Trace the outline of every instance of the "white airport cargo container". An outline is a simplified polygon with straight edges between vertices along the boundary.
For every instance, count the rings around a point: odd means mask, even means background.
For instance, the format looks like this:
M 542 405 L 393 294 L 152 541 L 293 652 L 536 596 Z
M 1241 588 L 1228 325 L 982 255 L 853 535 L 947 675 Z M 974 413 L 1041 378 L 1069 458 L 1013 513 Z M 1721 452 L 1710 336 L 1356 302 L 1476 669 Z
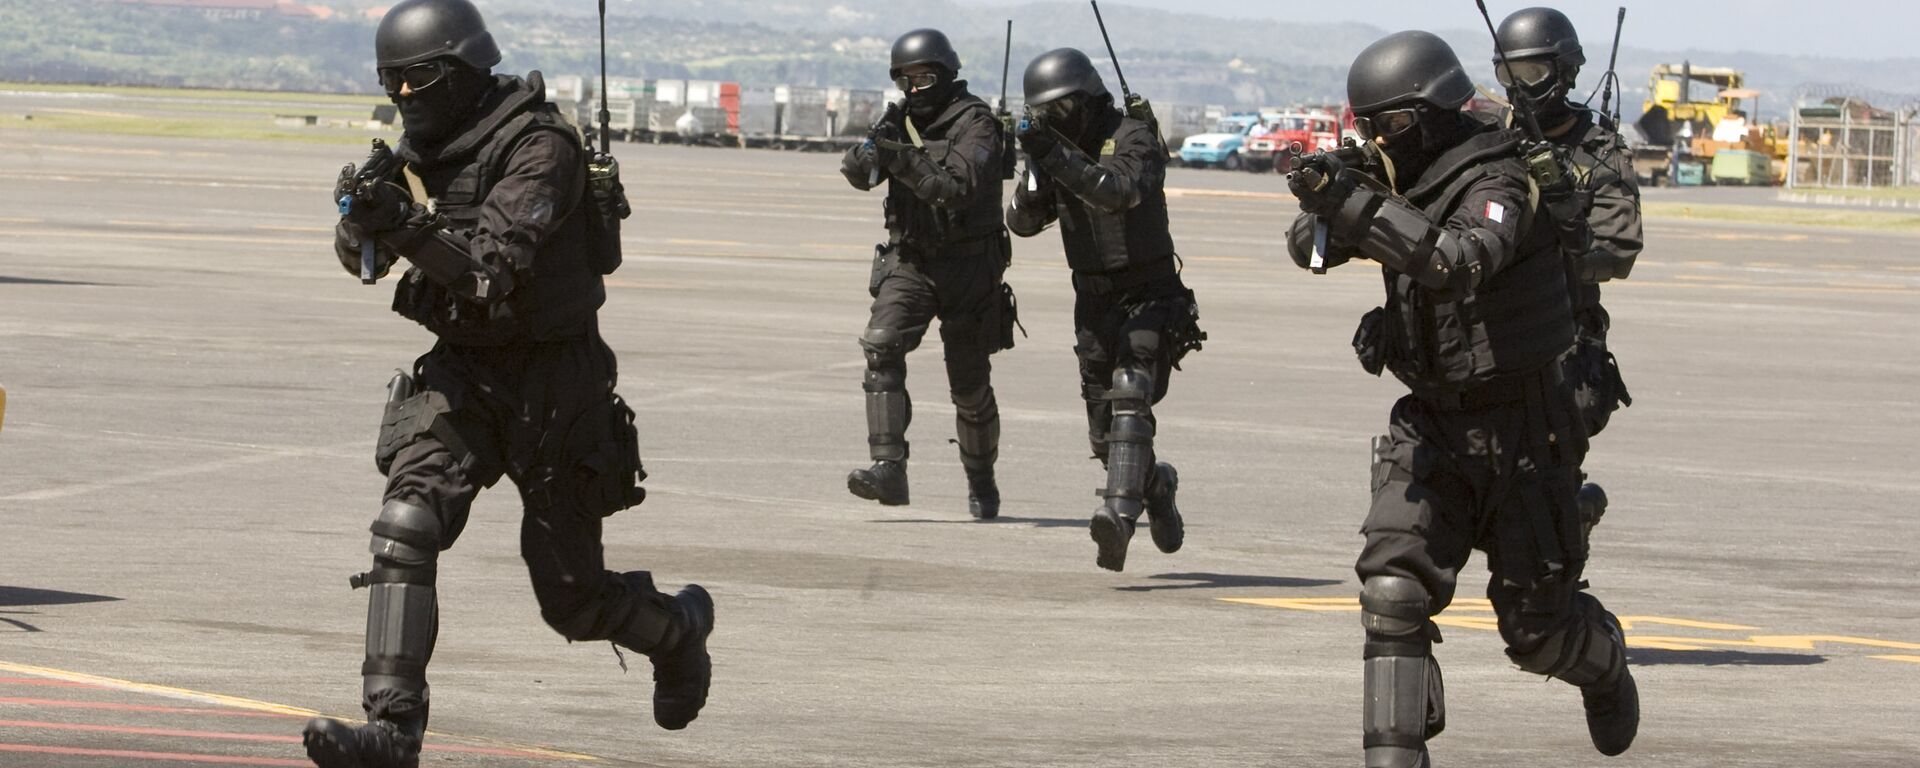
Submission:
M 829 92 L 829 106 L 833 116 L 834 136 L 864 136 L 881 116 L 886 108 L 885 93 L 879 90 L 839 88 L 832 88 Z
M 826 137 L 832 135 L 832 122 L 828 107 L 828 93 L 826 88 L 795 86 L 777 86 L 776 91 L 776 101 L 782 105 L 780 133 L 785 136 L 800 137 Z
M 771 86 L 743 86 L 741 90 L 740 119 L 740 131 L 743 136 L 760 137 L 776 136 L 779 131 L 780 105 L 776 99 L 776 89 Z

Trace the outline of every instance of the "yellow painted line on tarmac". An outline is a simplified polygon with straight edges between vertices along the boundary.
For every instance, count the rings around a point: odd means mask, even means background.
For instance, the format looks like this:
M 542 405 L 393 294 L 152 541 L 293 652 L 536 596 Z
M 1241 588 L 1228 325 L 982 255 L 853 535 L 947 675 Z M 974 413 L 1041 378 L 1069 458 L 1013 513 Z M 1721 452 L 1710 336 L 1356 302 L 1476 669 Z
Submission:
M 1630 647 L 1683 651 L 1697 651 L 1726 648 L 1784 651 L 1816 651 L 1822 646 L 1841 646 L 1887 650 L 1920 651 L 1920 643 L 1841 635 L 1790 635 L 1750 634 L 1744 637 L 1678 636 L 1644 634 L 1628 634 L 1627 641 Z M 1305 598 L 1218 598 L 1223 602 L 1277 608 L 1314 613 L 1353 613 L 1361 610 L 1356 597 L 1309 597 Z M 1499 626 L 1486 599 L 1460 599 L 1432 620 L 1442 626 L 1497 632 Z M 1629 631 L 1654 625 L 1718 632 L 1755 632 L 1761 628 L 1748 625 L 1661 616 L 1630 615 L 1618 617 L 1623 628 Z M 1871 655 L 1867 658 L 1920 664 L 1920 655 Z
M 252 711 L 303 717 L 324 716 L 320 711 L 246 698 L 119 679 L 66 670 L 0 661 L 0 671 L 34 677 L 96 686 L 128 693 L 144 694 Z M 581 762 L 598 762 L 600 758 L 588 755 L 517 744 L 490 739 L 454 735 L 429 731 L 432 735 L 505 747 L 544 758 Z M 358 717 L 341 717 L 350 722 Z
M 1679 262 L 1682 266 L 1701 267 L 1721 267 L 1726 265 L 1723 262 L 1715 260 L 1691 260 Z
M 1903 272 L 1920 272 L 1920 266 L 1891 266 L 1887 268 L 1892 271 Z
M 0 224 L 38 224 L 43 222 L 43 219 L 34 218 L 0 217 Z
M 1793 265 L 1783 262 L 1761 261 L 1755 261 L 1746 263 L 1746 266 L 1756 268 L 1778 269 L 1791 268 Z
M 263 231 L 297 233 L 314 233 L 331 234 L 335 231 L 333 227 L 305 226 L 267 225 L 254 225 L 252 229 Z

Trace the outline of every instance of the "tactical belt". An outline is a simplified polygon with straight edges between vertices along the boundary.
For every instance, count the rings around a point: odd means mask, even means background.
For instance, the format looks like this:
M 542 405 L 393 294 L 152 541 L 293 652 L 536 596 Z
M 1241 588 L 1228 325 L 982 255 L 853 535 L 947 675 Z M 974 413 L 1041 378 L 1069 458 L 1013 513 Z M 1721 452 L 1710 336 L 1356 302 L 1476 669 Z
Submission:
M 1073 277 L 1076 289 L 1103 295 L 1119 292 L 1164 279 L 1176 276 L 1179 272 L 1175 259 L 1170 256 L 1150 263 L 1102 273 L 1075 273 Z
M 1462 389 L 1414 389 L 1413 395 L 1431 408 L 1444 411 L 1456 411 L 1477 410 L 1495 406 L 1521 402 L 1527 399 L 1529 392 L 1538 389 L 1550 389 L 1560 383 L 1559 365 L 1547 365 L 1537 372 L 1500 377 Z
M 915 262 L 923 262 L 929 259 L 939 257 L 945 252 L 989 243 L 1006 237 L 1006 232 L 1003 228 L 979 234 L 941 241 L 930 244 L 923 244 L 904 239 L 899 242 L 898 247 L 903 260 Z

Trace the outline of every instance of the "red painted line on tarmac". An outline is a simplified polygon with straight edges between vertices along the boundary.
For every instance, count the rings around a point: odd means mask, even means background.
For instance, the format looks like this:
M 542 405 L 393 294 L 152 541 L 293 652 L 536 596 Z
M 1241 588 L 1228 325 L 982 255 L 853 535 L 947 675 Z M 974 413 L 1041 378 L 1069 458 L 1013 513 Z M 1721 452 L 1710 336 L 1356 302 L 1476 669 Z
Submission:
M 311 761 L 218 755 L 119 750 L 94 749 L 69 747 L 0 743 L 0 752 L 28 753 L 52 755 L 119 758 L 142 760 L 264 766 L 311 766 Z
M 103 687 L 90 683 L 78 682 L 53 679 L 37 678 L 6 677 L 0 679 L 0 685 L 13 685 L 59 687 L 99 688 Z
M 71 731 L 183 738 L 192 738 L 271 743 L 301 743 L 302 737 L 293 735 L 236 733 L 130 726 L 99 725 L 95 724 L 0 720 L 0 728 L 14 728 Z M 539 754 L 522 750 L 429 744 L 425 746 L 425 751 L 523 758 L 542 758 Z
M 234 709 L 175 707 L 168 706 L 127 704 L 123 703 L 13 697 L 0 697 L 0 705 L 21 705 L 37 707 L 63 709 L 79 709 L 146 712 L 260 718 L 299 719 L 307 716 L 265 712 L 256 712 Z

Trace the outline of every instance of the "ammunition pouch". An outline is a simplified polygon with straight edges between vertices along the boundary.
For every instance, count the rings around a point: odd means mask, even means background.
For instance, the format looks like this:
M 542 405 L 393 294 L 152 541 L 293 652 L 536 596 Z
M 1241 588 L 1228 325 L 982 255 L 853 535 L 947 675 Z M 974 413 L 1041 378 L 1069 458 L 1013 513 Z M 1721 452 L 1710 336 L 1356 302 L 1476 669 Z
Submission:
M 582 513 L 598 517 L 605 517 L 643 502 L 646 494 L 640 484 L 647 476 L 640 457 L 635 412 L 616 394 L 606 408 L 594 410 L 582 415 L 567 432 L 557 466 L 549 467 L 552 482 L 568 484 Z
M 1370 374 L 1378 376 L 1384 371 L 1388 358 L 1388 348 L 1386 343 L 1387 325 L 1387 313 L 1385 307 L 1377 307 L 1363 315 L 1352 341 L 1352 345 L 1363 369 Z
M 1209 335 L 1199 327 L 1199 310 L 1194 292 L 1189 288 L 1184 295 L 1173 300 L 1166 326 L 1163 330 L 1169 363 L 1176 370 L 1180 369 L 1180 363 L 1188 354 L 1201 350 Z

